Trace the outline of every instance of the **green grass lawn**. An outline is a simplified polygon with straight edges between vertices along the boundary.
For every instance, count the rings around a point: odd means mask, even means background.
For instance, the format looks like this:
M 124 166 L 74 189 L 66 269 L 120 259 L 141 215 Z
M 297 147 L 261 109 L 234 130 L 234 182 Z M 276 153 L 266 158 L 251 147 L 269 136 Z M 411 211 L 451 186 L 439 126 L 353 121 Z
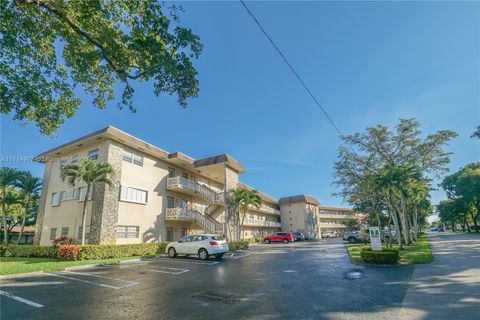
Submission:
M 62 261 L 52 258 L 35 258 L 13 257 L 0 257 L 0 275 L 5 275 L 41 271 L 47 272 L 54 271 L 63 270 L 64 268 L 76 266 L 95 264 L 112 264 L 117 263 L 122 260 L 137 258 L 140 257 L 122 258 L 118 258 L 99 260 L 66 261 Z
M 413 245 L 404 246 L 404 250 L 400 252 L 400 262 L 407 264 L 422 264 L 429 263 L 433 261 L 433 257 L 430 249 L 428 237 L 426 235 L 422 235 Z M 352 263 L 358 264 L 362 264 L 363 262 L 360 255 L 362 248 L 370 248 L 370 244 L 365 245 L 361 244 L 346 244 L 345 246 L 350 256 Z M 393 248 L 398 248 L 398 246 L 394 245 Z

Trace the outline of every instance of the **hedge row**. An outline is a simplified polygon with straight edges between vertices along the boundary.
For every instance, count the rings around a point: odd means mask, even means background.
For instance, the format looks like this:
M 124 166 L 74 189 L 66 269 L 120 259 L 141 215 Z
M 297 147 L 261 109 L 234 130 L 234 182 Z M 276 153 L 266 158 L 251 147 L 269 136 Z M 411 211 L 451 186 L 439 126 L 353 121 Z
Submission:
M 70 245 L 57 247 L 49 246 L 23 245 L 9 245 L 1 250 L 3 255 L 9 257 L 43 257 L 58 258 L 66 260 L 92 260 L 114 258 L 119 258 L 135 256 L 144 256 L 161 254 L 165 253 L 165 248 L 168 243 L 163 242 L 161 243 L 147 243 L 116 245 L 86 245 L 82 246 L 76 245 Z
M 361 257 L 364 262 L 372 264 L 397 264 L 399 257 L 399 251 L 396 249 L 384 249 L 381 251 L 374 251 L 370 248 L 366 248 L 361 251 Z
M 230 251 L 243 250 L 248 250 L 249 246 L 249 241 L 247 240 L 242 240 L 238 242 L 230 242 L 228 243 L 229 249 Z

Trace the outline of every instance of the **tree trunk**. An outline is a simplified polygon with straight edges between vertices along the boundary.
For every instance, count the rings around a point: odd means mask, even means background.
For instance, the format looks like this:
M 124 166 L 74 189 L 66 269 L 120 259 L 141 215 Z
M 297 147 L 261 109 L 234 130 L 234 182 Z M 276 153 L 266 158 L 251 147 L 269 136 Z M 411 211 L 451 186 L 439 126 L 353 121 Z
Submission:
M 475 216 L 472 212 L 471 214 L 471 218 L 472 216 L 473 223 L 475 227 L 476 232 L 478 233 L 480 231 L 478 227 L 477 220 L 479 215 L 478 211 L 479 212 L 477 208 L 477 213 Z
M 8 234 L 7 221 L 6 214 L 7 216 L 6 209 L 5 197 L 6 195 L 6 188 L 2 188 L 2 216 L 4 235 L 4 244 L 8 244 Z
M 26 220 L 27 213 L 28 211 L 29 197 L 27 194 L 25 206 L 25 211 L 23 215 L 22 220 L 20 232 L 19 236 L 18 236 L 16 244 L 19 244 L 20 242 L 21 237 L 23 236 L 24 228 Z
M 466 228 L 468 232 L 471 232 L 470 226 L 469 226 L 467 217 L 465 217 L 465 222 Z
M 408 246 L 410 242 L 409 239 L 409 233 L 408 220 L 406 206 L 406 202 L 403 195 L 401 195 L 400 198 L 400 208 L 396 208 L 399 209 L 400 222 L 401 222 L 404 239 L 404 243 Z
M 418 210 L 416 202 L 414 205 L 413 212 L 413 220 L 414 240 L 417 241 L 418 239 Z
M 90 183 L 86 188 L 85 199 L 84 199 L 82 215 L 82 228 L 81 245 L 85 245 L 86 225 L 86 207 L 88 199 L 90 192 Z
M 389 206 L 389 211 L 391 218 L 393 221 L 396 235 L 398 244 L 399 246 L 399 250 L 403 250 L 403 247 L 401 234 L 399 226 L 399 223 L 396 211 L 394 209 L 390 203 Z

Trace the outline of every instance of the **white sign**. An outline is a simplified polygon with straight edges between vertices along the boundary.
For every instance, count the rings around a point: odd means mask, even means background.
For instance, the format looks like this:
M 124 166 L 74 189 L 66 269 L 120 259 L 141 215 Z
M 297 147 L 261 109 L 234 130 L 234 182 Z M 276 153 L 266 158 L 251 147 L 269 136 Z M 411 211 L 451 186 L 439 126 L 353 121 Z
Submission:
M 369 233 L 370 237 L 371 245 L 372 250 L 381 251 L 382 251 L 382 249 L 380 231 L 379 227 L 370 227 L 369 229 Z

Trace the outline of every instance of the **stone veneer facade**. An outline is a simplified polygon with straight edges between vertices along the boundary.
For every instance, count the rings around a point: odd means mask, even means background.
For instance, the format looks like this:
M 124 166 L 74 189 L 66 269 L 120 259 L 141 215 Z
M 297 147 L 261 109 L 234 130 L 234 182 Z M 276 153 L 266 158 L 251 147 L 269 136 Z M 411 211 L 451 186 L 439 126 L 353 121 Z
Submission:
M 103 163 L 108 163 L 113 167 L 115 174 L 112 185 L 110 186 L 103 184 L 96 186 L 91 216 L 90 233 L 89 244 L 116 244 L 116 230 L 118 218 L 119 206 L 119 199 L 118 195 L 120 190 L 120 181 L 122 166 L 122 154 L 123 148 L 115 142 L 107 141 L 102 144 L 99 149 L 99 161 Z

